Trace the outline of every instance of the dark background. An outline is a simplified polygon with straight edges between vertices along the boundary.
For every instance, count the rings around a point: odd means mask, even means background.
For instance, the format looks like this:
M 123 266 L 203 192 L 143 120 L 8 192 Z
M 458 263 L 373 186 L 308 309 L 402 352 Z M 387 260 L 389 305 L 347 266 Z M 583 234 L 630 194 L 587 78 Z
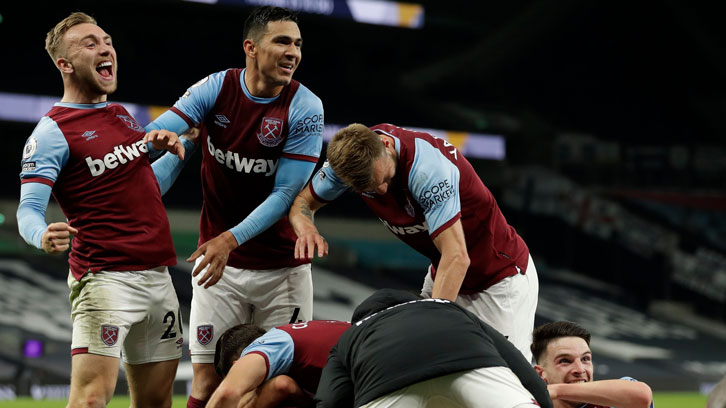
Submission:
M 726 319 L 726 301 L 706 295 L 707 289 L 726 287 L 726 29 L 723 5 L 675 0 L 631 2 L 558 0 L 500 2 L 448 0 L 417 2 L 425 5 L 425 27 L 419 30 L 371 25 L 301 13 L 300 26 L 304 41 L 302 62 L 294 76 L 323 100 L 326 123 L 381 123 L 503 135 L 507 144 L 506 161 L 470 159 L 487 186 L 492 190 L 507 218 L 526 241 L 536 259 L 542 285 L 540 305 L 545 305 L 560 284 L 574 295 L 551 300 L 572 312 L 597 308 L 597 296 L 648 315 L 657 302 L 674 302 L 718 329 Z M 113 38 L 119 61 L 119 90 L 109 100 L 170 107 L 187 88 L 210 73 L 244 65 L 241 33 L 249 8 L 170 1 L 134 1 L 84 1 L 40 2 L 3 1 L 0 5 L 0 92 L 62 96 L 62 79 L 44 49 L 45 33 L 74 10 L 90 13 Z M 702 381 L 721 378 L 724 356 L 723 337 L 661 338 L 644 329 L 642 337 L 628 340 L 673 350 L 674 359 L 645 363 L 641 368 L 624 367 L 625 373 L 648 381 L 656 389 L 696 389 Z M 0 199 L 18 200 L 21 149 L 35 124 L 0 122 Z M 420 270 L 391 271 L 386 266 L 348 265 L 343 273 L 374 286 L 396 281 L 407 288 L 420 286 Z M 198 211 L 201 203 L 197 162 L 189 165 L 164 200 L 169 208 Z M 373 218 L 357 198 L 348 196 L 325 210 L 326 215 Z M 533 175 L 548 171 L 578 186 L 552 198 Z M 677 250 L 700 262 L 687 279 L 700 285 L 690 286 L 674 278 L 678 269 L 671 254 Z M 580 222 L 567 222 L 568 215 L 541 211 L 545 200 L 571 207 Z M 597 282 L 572 292 L 579 279 L 557 278 L 560 267 Z M 699 378 L 683 366 L 692 361 L 711 361 L 715 367 Z M 603 311 L 607 323 L 588 321 L 589 316 L 573 315 L 594 329 L 618 326 L 610 311 Z M 678 237 L 676 243 L 655 248 L 647 244 L 658 240 L 661 229 Z M 625 211 L 643 221 L 637 226 L 617 224 Z M 619 208 L 596 222 L 587 217 L 600 208 Z M 617 295 L 599 293 L 609 284 L 620 289 Z M 639 246 L 633 246 L 631 231 L 643 233 Z M 593 233 L 593 227 L 614 229 L 614 233 Z M 345 253 L 344 242 L 331 242 L 339 253 Z M 675 319 L 670 311 L 657 317 Z M 537 169 L 528 173 L 519 170 L 531 166 Z

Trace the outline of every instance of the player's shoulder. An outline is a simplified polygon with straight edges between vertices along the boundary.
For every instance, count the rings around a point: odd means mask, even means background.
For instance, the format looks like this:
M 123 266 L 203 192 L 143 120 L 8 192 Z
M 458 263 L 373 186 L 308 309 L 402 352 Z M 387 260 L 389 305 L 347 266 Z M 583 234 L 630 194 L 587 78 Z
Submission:
M 212 73 L 200 79 L 188 88 L 190 89 L 202 87 L 217 83 L 221 83 L 225 79 L 228 74 L 232 75 L 236 72 L 238 77 L 240 77 L 242 70 L 234 68 L 228 68 L 223 70 Z
M 308 109 L 317 109 L 322 110 L 323 106 L 322 101 L 319 97 L 303 84 L 299 82 L 299 86 L 295 94 L 294 99 L 294 105 L 299 108 Z
M 32 132 L 29 139 L 35 140 L 52 139 L 59 138 L 57 137 L 64 138 L 63 134 L 56 120 L 50 116 L 46 115 L 40 119 L 38 123 Z

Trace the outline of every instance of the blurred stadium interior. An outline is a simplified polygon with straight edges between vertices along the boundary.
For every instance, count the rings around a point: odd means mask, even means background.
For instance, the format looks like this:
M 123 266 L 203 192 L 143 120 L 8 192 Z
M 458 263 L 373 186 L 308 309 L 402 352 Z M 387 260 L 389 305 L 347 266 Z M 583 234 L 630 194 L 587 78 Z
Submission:
M 382 122 L 438 130 L 466 154 L 464 147 L 481 135 L 501 139 L 505 156 L 491 159 L 473 152 L 467 155 L 507 217 L 530 247 L 541 281 L 537 323 L 563 319 L 575 321 L 592 331 L 597 379 L 631 376 L 648 383 L 656 391 L 706 391 L 726 374 L 726 123 L 726 36 L 720 6 L 676 0 L 650 2 L 560 1 L 463 2 L 419 1 L 421 28 L 371 24 L 314 13 L 300 13 L 304 57 L 295 77 L 324 100 L 326 123 L 342 125 L 354 122 L 372 125 Z M 70 311 L 65 258 L 45 256 L 26 245 L 18 235 L 16 219 L 21 150 L 42 112 L 32 121 L 11 114 L 14 98 L 44 96 L 61 98 L 61 78 L 42 47 L 46 31 L 72 11 L 91 13 L 113 38 L 120 62 L 119 90 L 109 99 L 139 105 L 151 118 L 159 107 L 170 107 L 187 87 L 210 73 L 243 65 L 241 26 L 250 8 L 245 1 L 208 4 L 170 0 L 133 1 L 114 4 L 88 1 L 34 2 L 4 1 L 0 7 L 0 78 L 0 133 L 5 144 L 0 161 L 0 397 L 23 395 L 61 398 L 70 375 Z M 316 219 L 330 246 L 330 256 L 314 261 L 315 318 L 348 320 L 356 304 L 378 287 L 420 288 L 428 262 L 396 239 L 357 198 L 350 193 L 322 210 Z M 200 196 L 198 152 L 165 198 L 179 261 L 171 271 L 186 317 L 191 298 L 190 267 L 184 260 L 196 247 Z M 186 352 L 179 369 L 175 392 L 184 394 L 192 368 Z M 56 206 L 50 206 L 47 220 L 63 220 Z M 273 2 L 316 6 L 344 2 Z M 126 392 L 123 379 L 116 392 Z

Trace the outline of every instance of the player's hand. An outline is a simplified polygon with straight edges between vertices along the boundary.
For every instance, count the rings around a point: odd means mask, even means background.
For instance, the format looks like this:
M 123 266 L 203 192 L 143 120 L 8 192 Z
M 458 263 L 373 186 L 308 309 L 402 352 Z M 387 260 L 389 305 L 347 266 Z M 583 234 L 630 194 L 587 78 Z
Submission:
M 229 230 L 225 232 L 201 245 L 187 260 L 187 262 L 194 262 L 199 256 L 204 255 L 204 259 L 199 263 L 192 273 L 195 278 L 208 265 L 206 273 L 197 281 L 198 286 L 204 284 L 205 289 L 217 283 L 221 278 L 229 256 L 230 252 L 238 247 L 237 242 L 233 234 Z
M 167 150 L 176 155 L 183 161 L 185 150 L 176 133 L 166 130 L 152 130 L 144 136 L 144 143 L 152 143 L 153 148 L 158 151 Z
M 316 247 L 318 257 L 320 258 L 328 254 L 328 244 L 324 237 L 316 231 L 301 233 L 296 242 L 295 249 L 295 259 L 312 259 L 314 256 Z
M 201 133 L 201 131 L 200 127 L 191 127 L 184 133 L 180 136 L 180 137 L 188 140 L 192 142 L 196 145 L 198 145 L 200 141 L 199 137 Z
M 72 227 L 66 223 L 58 222 L 60 223 L 51 223 L 43 234 L 42 237 L 41 247 L 43 251 L 49 254 L 58 254 L 66 251 L 69 247 L 71 234 L 75 235 L 79 232 L 77 229 Z

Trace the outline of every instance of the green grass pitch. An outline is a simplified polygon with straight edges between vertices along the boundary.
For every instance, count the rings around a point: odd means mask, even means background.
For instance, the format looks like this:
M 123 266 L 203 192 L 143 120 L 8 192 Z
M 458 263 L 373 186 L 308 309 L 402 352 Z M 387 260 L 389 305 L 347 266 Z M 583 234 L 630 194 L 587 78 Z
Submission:
M 655 408 L 701 408 L 705 407 L 707 397 L 698 393 L 682 392 L 656 392 L 654 395 Z M 64 408 L 67 402 L 63 400 L 49 400 L 35 401 L 29 398 L 24 397 L 13 401 L 0 401 L 0 405 L 4 408 Z M 125 408 L 129 407 L 129 401 L 128 397 L 123 396 L 113 397 L 107 408 Z M 182 408 L 186 407 L 186 396 L 175 396 L 173 402 L 173 408 Z

